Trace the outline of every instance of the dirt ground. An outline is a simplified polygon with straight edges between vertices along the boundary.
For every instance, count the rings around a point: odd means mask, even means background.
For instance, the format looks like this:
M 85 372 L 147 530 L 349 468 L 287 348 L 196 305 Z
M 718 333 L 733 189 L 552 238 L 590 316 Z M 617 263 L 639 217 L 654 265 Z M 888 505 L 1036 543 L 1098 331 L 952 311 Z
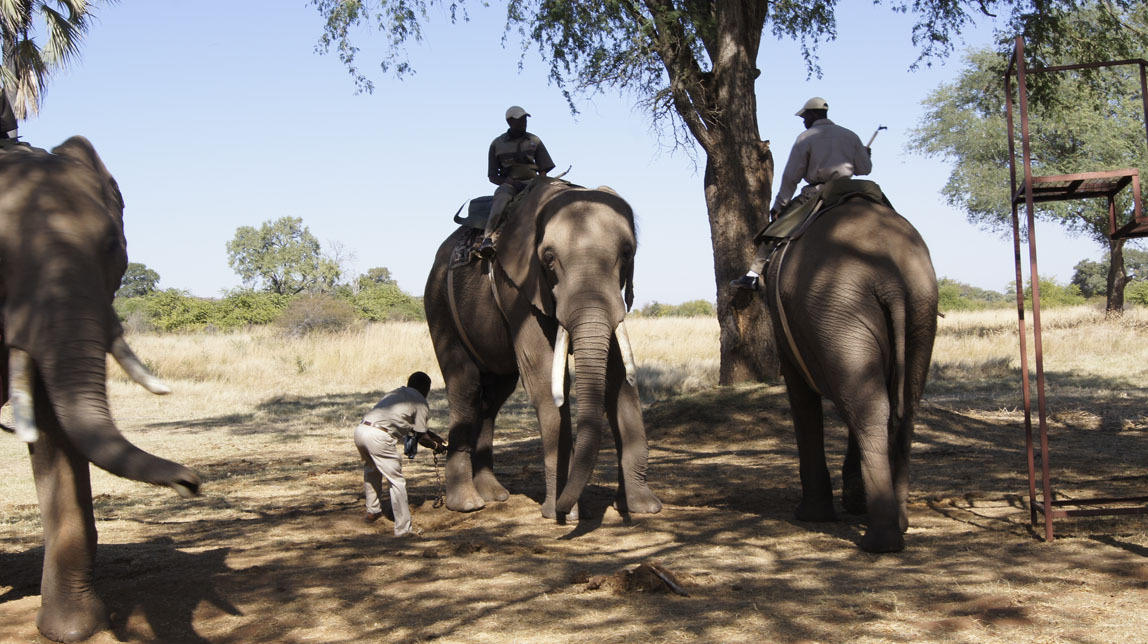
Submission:
M 1013 373 L 976 374 L 975 386 L 955 378 L 932 384 L 918 424 L 907 548 L 902 553 L 874 556 L 858 550 L 864 517 L 823 524 L 796 522 L 791 516 L 800 492 L 783 388 L 767 385 L 714 389 L 655 403 L 646 410 L 651 456 L 650 483 L 666 505 L 659 515 L 621 516 L 609 506 L 616 488 L 615 454 L 607 445 L 583 501 L 584 519 L 562 526 L 541 517 L 541 452 L 533 417 L 520 391 L 512 399 L 496 437 L 496 469 L 512 497 L 465 515 L 435 507 L 436 469 L 425 450 L 406 469 L 418 538 L 395 539 L 389 520 L 363 524 L 361 479 L 347 414 L 380 392 L 276 397 L 243 414 L 210 416 L 208 400 L 193 417 L 119 421 L 135 442 L 194 467 L 206 478 L 202 496 L 186 502 L 163 490 L 133 484 L 96 497 L 100 539 L 96 585 L 113 613 L 113 628 L 91 642 L 235 643 L 454 642 L 1063 642 L 1148 642 L 1148 517 L 1060 519 L 1054 543 L 1044 543 L 1029 525 L 1022 421 Z M 1142 388 L 1093 399 L 1097 383 L 1062 379 L 1052 420 L 1054 481 L 1062 498 L 1148 493 L 1148 408 Z M 5 502 L 0 537 L 0 642 L 34 642 L 42 548 L 35 501 Z M 840 468 L 844 431 L 834 419 L 829 426 L 832 471 Z M 2 437 L 4 460 L 22 457 L 10 437 Z M 681 592 L 673 592 L 651 569 L 664 570 Z M 431 413 L 445 415 L 440 391 Z

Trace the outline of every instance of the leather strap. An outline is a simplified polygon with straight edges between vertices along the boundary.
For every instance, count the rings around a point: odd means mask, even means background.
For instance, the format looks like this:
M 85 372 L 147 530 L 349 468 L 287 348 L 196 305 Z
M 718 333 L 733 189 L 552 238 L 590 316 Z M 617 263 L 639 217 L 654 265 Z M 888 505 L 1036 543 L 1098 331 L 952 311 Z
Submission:
M 454 274 L 455 268 L 448 268 L 447 273 L 447 284 L 448 306 L 455 326 L 465 346 L 471 355 L 479 364 L 483 369 L 490 370 L 488 366 L 481 359 L 478 352 L 471 342 L 462 324 L 459 316 L 455 298 L 454 279 Z
M 775 278 L 771 280 L 777 314 L 789 347 L 804 378 L 809 387 L 819 395 L 822 394 L 814 383 L 813 379 L 797 347 L 788 324 L 787 318 L 780 294 L 780 279 L 783 260 L 790 244 L 788 242 L 783 244 L 781 252 L 777 259 Z

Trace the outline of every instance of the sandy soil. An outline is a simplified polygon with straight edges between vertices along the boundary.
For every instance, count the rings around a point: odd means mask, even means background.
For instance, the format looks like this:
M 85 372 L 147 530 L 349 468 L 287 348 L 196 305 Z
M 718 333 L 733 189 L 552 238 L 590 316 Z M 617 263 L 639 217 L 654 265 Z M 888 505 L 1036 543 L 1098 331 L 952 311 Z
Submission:
M 652 450 L 650 480 L 667 507 L 658 515 L 622 516 L 610 507 L 616 485 L 615 454 L 604 448 L 578 524 L 560 525 L 540 517 L 542 488 L 540 442 L 524 396 L 516 394 L 497 434 L 496 467 L 512 498 L 467 515 L 435 507 L 436 469 L 427 451 L 406 466 L 418 538 L 395 539 L 390 521 L 362 522 L 361 473 L 350 437 L 354 411 L 369 405 L 378 392 L 276 397 L 243 413 L 211 416 L 206 398 L 178 415 L 121 417 L 120 424 L 136 443 L 194 466 L 207 480 L 202 496 L 186 502 L 163 490 L 96 478 L 100 539 L 97 585 L 113 614 L 113 628 L 91 642 L 331 643 L 354 642 L 962 642 L 1148 642 L 1148 517 L 1058 520 L 1056 542 L 1044 543 L 1029 525 L 1022 419 L 1010 373 L 969 384 L 950 382 L 931 387 L 918 426 L 907 550 L 875 557 L 857 549 L 864 517 L 822 524 L 796 522 L 791 515 L 799 496 L 795 454 L 782 387 L 760 386 L 715 389 L 653 404 L 646 413 Z M 1093 400 L 1097 383 L 1066 383 L 1053 414 L 1053 474 L 1063 498 L 1147 493 L 1148 418 L 1142 389 Z M 34 624 L 42 553 L 37 514 L 29 483 L 0 500 L 0 642 L 38 642 Z M 840 468 L 844 431 L 834 420 L 829 426 L 832 471 Z M 0 460 L 27 460 L 11 438 L 0 436 Z M 641 564 L 659 566 L 686 594 L 674 592 Z M 438 419 L 445 417 L 441 393 L 432 402 Z M 15 467 L 5 476 L 27 476 Z

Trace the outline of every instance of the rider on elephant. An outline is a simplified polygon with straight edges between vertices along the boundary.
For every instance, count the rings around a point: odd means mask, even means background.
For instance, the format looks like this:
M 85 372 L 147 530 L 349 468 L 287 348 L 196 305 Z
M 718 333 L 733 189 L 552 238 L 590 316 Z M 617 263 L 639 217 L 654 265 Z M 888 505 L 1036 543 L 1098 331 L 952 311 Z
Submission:
M 827 118 L 828 104 L 822 97 L 812 97 L 795 115 L 802 118 L 806 131 L 798 136 L 791 150 L 774 204 L 769 213 L 771 222 L 807 202 L 820 192 L 823 184 L 835 178 L 869 174 L 872 170 L 871 149 L 865 146 L 854 132 L 838 125 Z M 754 261 L 745 275 L 731 282 L 731 286 L 755 291 L 759 286 L 758 277 L 764 269 L 771 245 L 763 243 L 760 232 L 755 238 L 757 249 Z M 807 182 L 797 197 L 790 200 L 802 178 Z
M 526 130 L 528 113 L 521 106 L 512 106 L 505 112 L 505 118 L 509 126 L 508 130 L 491 143 L 488 154 L 488 180 L 499 187 L 495 191 L 490 214 L 485 227 L 485 233 L 478 252 L 480 256 L 489 259 L 495 254 L 492 237 L 511 199 L 525 187 L 526 182 L 538 176 L 545 176 L 555 165 L 541 139 Z

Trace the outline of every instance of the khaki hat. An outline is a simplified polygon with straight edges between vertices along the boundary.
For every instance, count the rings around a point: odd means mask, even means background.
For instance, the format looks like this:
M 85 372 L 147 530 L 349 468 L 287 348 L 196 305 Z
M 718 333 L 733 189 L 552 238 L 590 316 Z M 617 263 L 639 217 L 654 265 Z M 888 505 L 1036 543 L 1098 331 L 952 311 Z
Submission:
M 829 110 L 826 99 L 819 97 L 814 97 L 809 99 L 795 115 L 800 117 L 803 116 L 806 111 L 811 110 Z
M 506 111 L 505 116 L 506 120 L 532 116 L 524 110 L 526 109 L 516 105 L 509 107 Z

